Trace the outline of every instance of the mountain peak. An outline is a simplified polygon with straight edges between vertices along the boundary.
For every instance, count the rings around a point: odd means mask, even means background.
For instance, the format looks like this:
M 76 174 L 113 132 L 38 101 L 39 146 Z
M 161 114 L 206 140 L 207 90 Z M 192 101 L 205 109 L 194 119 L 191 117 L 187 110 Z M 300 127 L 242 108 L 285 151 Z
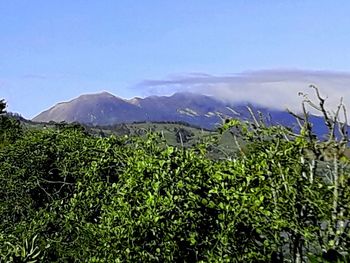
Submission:
M 204 96 L 202 95 L 197 93 L 186 91 L 179 91 L 181 92 L 176 92 L 171 96 Z
M 36 116 L 32 121 L 41 122 L 47 122 L 52 121 L 59 122 L 63 121 L 68 122 L 76 122 L 93 125 L 112 125 L 120 123 L 145 122 L 185 122 L 199 127 L 208 128 L 213 128 L 221 124 L 223 119 L 231 118 L 250 119 L 251 117 L 245 106 L 242 103 L 233 105 L 220 100 L 212 96 L 189 92 L 177 92 L 170 96 L 153 96 L 142 98 L 136 97 L 128 100 L 117 97 L 106 91 L 97 93 L 84 95 L 67 102 L 60 103 Z M 293 116 L 286 112 L 272 111 L 260 107 L 255 109 L 262 112 L 266 116 L 271 115 L 273 120 L 286 124 L 293 124 L 295 121 Z
M 97 95 L 110 96 L 114 96 L 114 95 L 107 91 L 103 91 L 99 93 L 97 93 Z
M 96 125 L 111 125 L 119 123 L 127 123 L 149 121 L 177 121 L 186 122 L 204 128 L 212 128 L 221 123 L 223 118 L 237 117 L 236 111 L 240 113 L 240 109 L 236 107 L 219 100 L 214 97 L 190 92 L 177 92 L 170 96 L 153 96 L 142 98 L 123 99 L 115 96 L 105 90 L 98 93 L 86 94 L 65 103 L 60 103 L 36 116 L 33 120 L 39 122 L 45 122 L 54 121 L 59 122 L 63 121 L 70 122 L 77 122 Z M 239 116 L 245 117 L 243 113 Z
M 170 97 L 185 98 L 197 99 L 202 98 L 211 98 L 217 100 L 217 99 L 211 96 L 206 95 L 193 92 L 187 91 L 182 91 L 180 92 L 176 92 Z
M 230 114 L 222 103 L 215 99 L 207 96 L 189 92 L 178 92 L 170 96 L 152 96 L 144 98 L 137 97 L 130 99 L 124 99 L 117 97 L 106 91 L 102 92 L 82 95 L 68 102 L 60 103 L 36 116 L 33 120 L 39 122 L 59 121 L 74 122 L 97 125 L 112 125 L 118 123 L 128 123 L 138 121 L 180 121 L 207 128 L 212 127 L 220 120 L 218 116 L 211 117 L 207 117 L 207 112 L 220 112 L 225 115 Z
M 117 97 L 112 94 L 106 91 L 102 91 L 100 92 L 94 93 L 84 94 L 80 95 L 77 99 L 82 98 L 100 97 Z

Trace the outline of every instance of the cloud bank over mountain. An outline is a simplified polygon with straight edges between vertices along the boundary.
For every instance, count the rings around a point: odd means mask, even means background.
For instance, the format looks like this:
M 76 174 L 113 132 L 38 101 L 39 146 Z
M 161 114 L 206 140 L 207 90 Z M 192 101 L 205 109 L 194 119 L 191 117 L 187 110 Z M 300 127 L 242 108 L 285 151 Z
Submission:
M 274 70 L 266 70 L 246 71 L 241 73 L 224 75 L 221 76 L 202 73 L 193 73 L 182 75 L 172 76 L 166 79 L 154 80 L 146 80 L 138 84 L 141 87 L 146 87 L 149 92 L 155 94 L 166 93 L 170 91 L 191 91 L 215 96 L 229 102 L 249 102 L 276 109 L 284 109 L 288 108 L 295 111 L 299 111 L 302 97 L 298 96 L 299 92 L 308 93 L 310 98 L 314 98 L 314 91 L 308 87 L 312 84 L 320 88 L 322 96 L 327 97 L 327 105 L 332 109 L 337 106 L 341 97 L 343 97 L 345 105 L 350 95 L 350 72 L 331 71 L 321 70 L 276 69 Z

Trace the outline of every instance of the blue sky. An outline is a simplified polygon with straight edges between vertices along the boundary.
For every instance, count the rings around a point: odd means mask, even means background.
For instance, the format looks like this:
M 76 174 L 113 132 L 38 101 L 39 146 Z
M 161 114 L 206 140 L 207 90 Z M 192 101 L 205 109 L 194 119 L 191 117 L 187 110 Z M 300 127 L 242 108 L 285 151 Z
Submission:
M 288 75 L 287 83 L 297 82 L 301 79 L 306 82 L 311 78 L 313 82 L 319 82 L 317 76 L 330 76 L 333 86 L 328 83 L 327 92 L 347 95 L 345 84 L 349 83 L 350 61 L 350 2 L 338 0 L 234 0 L 151 1 L 116 0 L 0 0 L 0 96 L 8 101 L 9 109 L 29 118 L 60 101 L 70 99 L 80 94 L 105 90 L 122 97 L 144 96 L 152 93 L 168 94 L 177 89 L 203 91 L 214 94 L 222 89 L 210 83 L 194 87 L 186 81 L 172 85 L 148 85 L 154 81 L 190 78 L 194 75 L 207 74 L 215 78 L 250 73 L 254 75 L 247 85 L 251 87 L 255 76 L 267 71 L 269 76 L 294 71 L 299 74 L 296 81 L 293 74 Z M 260 92 L 258 83 L 252 92 L 246 94 L 247 99 L 258 100 L 260 96 L 252 97 Z M 284 86 L 279 94 L 288 96 L 293 89 L 288 89 L 289 84 Z M 229 94 L 233 96 L 238 88 L 236 83 Z M 242 85 L 240 98 L 244 99 L 245 94 Z M 231 79 L 224 88 L 230 89 Z M 271 103 L 271 99 L 263 103 Z

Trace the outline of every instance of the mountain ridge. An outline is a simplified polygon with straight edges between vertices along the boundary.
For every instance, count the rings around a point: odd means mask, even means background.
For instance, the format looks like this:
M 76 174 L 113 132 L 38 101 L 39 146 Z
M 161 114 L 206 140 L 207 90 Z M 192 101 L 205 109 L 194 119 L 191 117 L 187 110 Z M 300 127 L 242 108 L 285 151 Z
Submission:
M 34 122 L 47 122 L 52 121 L 59 122 L 63 121 L 70 122 L 79 122 L 84 124 L 103 125 L 111 125 L 124 122 L 147 121 L 182 121 L 196 124 L 197 126 L 212 127 L 219 120 L 219 116 L 204 117 L 210 110 L 215 110 L 226 115 L 229 113 L 225 107 L 224 103 L 213 97 L 188 92 L 182 93 L 175 93 L 170 96 L 151 96 L 143 98 L 137 97 L 129 99 L 124 99 L 116 96 L 108 92 L 104 91 L 98 93 L 84 94 L 68 101 L 59 103 L 42 112 L 32 119 Z M 213 118 L 208 122 L 204 118 Z M 197 115 L 197 110 L 201 113 Z
M 274 110 L 246 103 L 240 103 L 234 104 L 225 102 L 212 96 L 188 92 L 178 92 L 168 96 L 160 96 L 154 95 L 142 98 L 136 97 L 129 99 L 124 99 L 105 91 L 97 93 L 83 94 L 71 100 L 59 103 L 42 112 L 31 120 L 35 122 L 75 122 L 95 126 L 106 126 L 124 123 L 143 122 L 183 122 L 192 125 L 208 129 L 215 129 L 227 118 L 238 118 L 244 120 L 252 118 L 247 108 L 248 104 L 255 112 L 259 111 L 265 116 L 271 116 L 274 123 L 291 126 L 295 123 L 295 118 L 285 111 Z M 317 125 L 322 123 L 316 118 Z

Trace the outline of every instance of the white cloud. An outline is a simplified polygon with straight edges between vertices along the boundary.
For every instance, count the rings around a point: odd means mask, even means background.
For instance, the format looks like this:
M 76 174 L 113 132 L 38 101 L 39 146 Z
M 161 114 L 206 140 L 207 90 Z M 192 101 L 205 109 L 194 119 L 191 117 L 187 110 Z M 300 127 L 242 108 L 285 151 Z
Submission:
M 309 98 L 315 98 L 313 90 L 308 87 L 312 84 L 319 88 L 322 96 L 327 97 L 327 104 L 330 109 L 335 109 L 339 103 L 340 98 L 343 97 L 345 104 L 350 95 L 350 72 L 303 70 L 291 69 L 287 70 L 279 69 L 277 70 L 266 70 L 250 71 L 222 76 L 209 75 L 204 73 L 193 73 L 161 80 L 146 80 L 138 84 L 142 87 L 147 87 L 150 92 L 161 94 L 177 91 L 189 91 L 212 95 L 221 99 L 232 102 L 249 102 L 276 109 L 284 109 L 288 108 L 294 111 L 300 110 L 300 105 L 303 98 L 297 95 L 300 92 L 310 94 Z

